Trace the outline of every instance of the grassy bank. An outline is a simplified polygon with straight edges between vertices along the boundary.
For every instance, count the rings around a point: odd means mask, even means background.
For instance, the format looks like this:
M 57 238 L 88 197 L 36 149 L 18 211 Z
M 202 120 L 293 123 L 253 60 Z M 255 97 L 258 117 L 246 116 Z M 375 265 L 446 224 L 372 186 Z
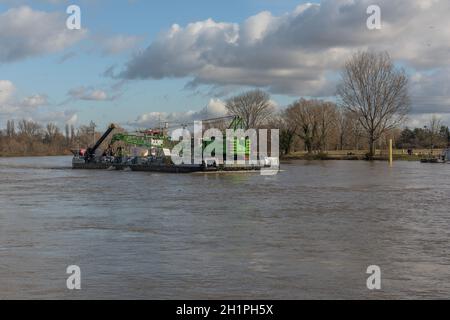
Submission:
M 306 152 L 296 152 L 282 157 L 283 160 L 334 160 L 363 161 L 368 159 L 366 158 L 367 151 L 360 151 L 362 150 L 354 151 L 346 150 L 344 151 L 331 151 L 323 153 L 317 153 L 309 154 Z M 419 161 L 423 158 L 430 156 L 430 150 L 414 150 L 413 155 L 408 155 L 406 150 L 394 150 L 393 157 L 395 161 Z M 374 160 L 381 161 L 387 161 L 389 158 L 388 152 L 384 150 L 382 151 L 378 150 L 375 155 Z M 437 156 L 441 154 L 443 150 L 437 150 L 437 149 L 433 151 L 433 155 Z

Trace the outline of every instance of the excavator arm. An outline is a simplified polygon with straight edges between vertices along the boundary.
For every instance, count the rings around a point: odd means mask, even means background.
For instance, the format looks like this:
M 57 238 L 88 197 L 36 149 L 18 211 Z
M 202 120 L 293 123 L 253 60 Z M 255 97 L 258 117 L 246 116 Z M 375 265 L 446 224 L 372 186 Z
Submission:
M 236 130 L 241 129 L 245 129 L 244 124 L 244 123 L 243 119 L 237 116 L 234 116 L 233 120 L 230 125 L 229 128 L 230 129 Z
M 95 156 L 96 151 L 112 132 L 117 127 L 113 124 L 111 124 L 108 129 L 103 135 L 96 143 L 93 147 L 87 149 L 87 151 L 86 155 L 88 160 L 93 159 Z

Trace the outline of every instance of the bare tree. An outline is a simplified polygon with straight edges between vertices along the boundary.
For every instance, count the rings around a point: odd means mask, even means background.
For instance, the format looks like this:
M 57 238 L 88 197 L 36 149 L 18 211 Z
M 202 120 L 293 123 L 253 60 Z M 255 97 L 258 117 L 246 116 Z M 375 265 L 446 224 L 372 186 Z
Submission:
M 429 121 L 429 125 L 424 128 L 428 130 L 430 138 L 430 146 L 431 154 L 433 154 L 433 152 L 435 145 L 436 139 L 437 141 L 441 130 L 442 124 L 441 120 L 435 115 L 433 115 Z
M 30 138 L 35 137 L 41 134 L 42 127 L 36 122 L 32 121 L 25 120 L 21 120 L 18 125 L 19 134 Z
M 317 102 L 316 111 L 315 110 L 318 125 L 317 130 L 317 147 L 321 152 L 326 151 L 327 147 L 328 139 L 332 130 L 335 128 L 336 122 L 336 105 L 332 103 L 328 102 Z
M 280 147 L 282 154 L 286 155 L 290 154 L 293 146 L 297 130 L 297 125 L 295 121 L 290 117 L 289 113 L 289 109 L 287 109 L 273 117 L 272 118 L 269 125 L 272 128 L 276 128 L 280 130 Z
M 339 148 L 341 151 L 345 149 L 344 148 L 346 144 L 346 136 L 348 135 L 351 125 L 351 118 L 347 110 L 343 108 L 337 108 L 336 111 L 336 126 L 338 138 Z
M 349 124 L 349 131 L 350 135 L 353 139 L 352 140 L 353 148 L 357 150 L 360 150 L 361 144 L 361 140 L 363 137 L 364 133 L 364 129 L 360 121 L 360 116 L 357 114 L 351 113 L 347 113 L 347 117 Z
M 75 129 L 74 125 L 71 125 L 70 128 L 70 143 L 73 143 L 76 137 L 75 130 Z
M 296 125 L 296 133 L 300 139 L 304 141 L 306 150 L 311 154 L 317 137 L 318 121 L 314 109 L 316 105 L 314 101 L 304 100 L 306 99 L 302 99 L 291 104 L 286 111 L 287 117 L 291 119 Z
M 92 145 L 92 127 L 90 126 L 83 125 L 79 127 L 77 131 L 77 141 L 79 145 L 86 148 Z
M 273 106 L 270 100 L 270 95 L 260 90 L 254 90 L 242 94 L 232 98 L 227 101 L 226 106 L 228 112 L 232 115 L 240 117 L 243 121 L 245 129 L 256 129 L 268 121 L 274 110 Z
M 315 100 L 308 100 L 302 99 L 295 102 L 286 110 L 287 118 L 295 123 L 296 133 L 300 139 L 304 141 L 308 153 L 312 153 L 316 149 L 323 151 L 326 149 L 329 137 L 334 127 L 336 120 L 336 105 L 332 103 Z
M 69 145 L 70 141 L 70 133 L 69 124 L 66 124 L 65 127 L 65 134 L 66 144 Z
M 15 134 L 15 127 L 14 120 L 8 120 L 7 123 L 6 135 L 9 137 L 13 137 Z
M 46 143 L 52 143 L 55 139 L 56 137 L 60 135 L 59 128 L 54 123 L 50 123 L 46 125 L 45 138 Z
M 403 122 L 409 110 L 410 101 L 408 94 L 408 79 L 405 71 L 395 67 L 388 53 L 359 52 L 352 57 L 346 64 L 342 76 L 342 80 L 338 88 L 337 93 L 340 98 L 340 104 L 348 110 L 357 116 L 367 135 L 369 143 L 369 157 L 372 158 L 375 153 L 375 142 L 387 131 L 396 127 Z

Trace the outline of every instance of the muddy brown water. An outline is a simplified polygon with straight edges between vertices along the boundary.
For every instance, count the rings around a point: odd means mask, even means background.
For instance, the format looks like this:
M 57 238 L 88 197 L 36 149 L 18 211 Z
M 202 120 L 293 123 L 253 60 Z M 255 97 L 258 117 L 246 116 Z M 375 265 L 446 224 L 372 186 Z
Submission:
M 427 165 L 411 162 L 396 162 L 392 169 L 384 163 L 334 161 L 324 162 L 295 161 L 283 165 L 283 172 L 276 176 L 263 177 L 257 174 L 210 174 L 180 175 L 110 171 L 74 171 L 70 169 L 70 157 L 0 159 L 0 299 L 315 299 L 448 298 L 450 294 L 450 165 Z M 66 268 L 70 265 L 79 265 L 82 273 L 82 290 L 69 292 L 66 287 Z M 369 265 L 378 265 L 382 270 L 382 291 L 369 291 L 366 286 L 366 270 Z

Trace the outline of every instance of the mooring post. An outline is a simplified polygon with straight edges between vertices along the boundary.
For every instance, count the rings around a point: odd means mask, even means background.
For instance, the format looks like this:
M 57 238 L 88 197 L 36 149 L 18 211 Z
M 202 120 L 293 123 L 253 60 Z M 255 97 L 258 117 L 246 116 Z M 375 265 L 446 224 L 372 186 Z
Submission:
M 394 140 L 390 139 L 389 144 L 389 162 L 390 166 L 393 166 L 393 141 Z

